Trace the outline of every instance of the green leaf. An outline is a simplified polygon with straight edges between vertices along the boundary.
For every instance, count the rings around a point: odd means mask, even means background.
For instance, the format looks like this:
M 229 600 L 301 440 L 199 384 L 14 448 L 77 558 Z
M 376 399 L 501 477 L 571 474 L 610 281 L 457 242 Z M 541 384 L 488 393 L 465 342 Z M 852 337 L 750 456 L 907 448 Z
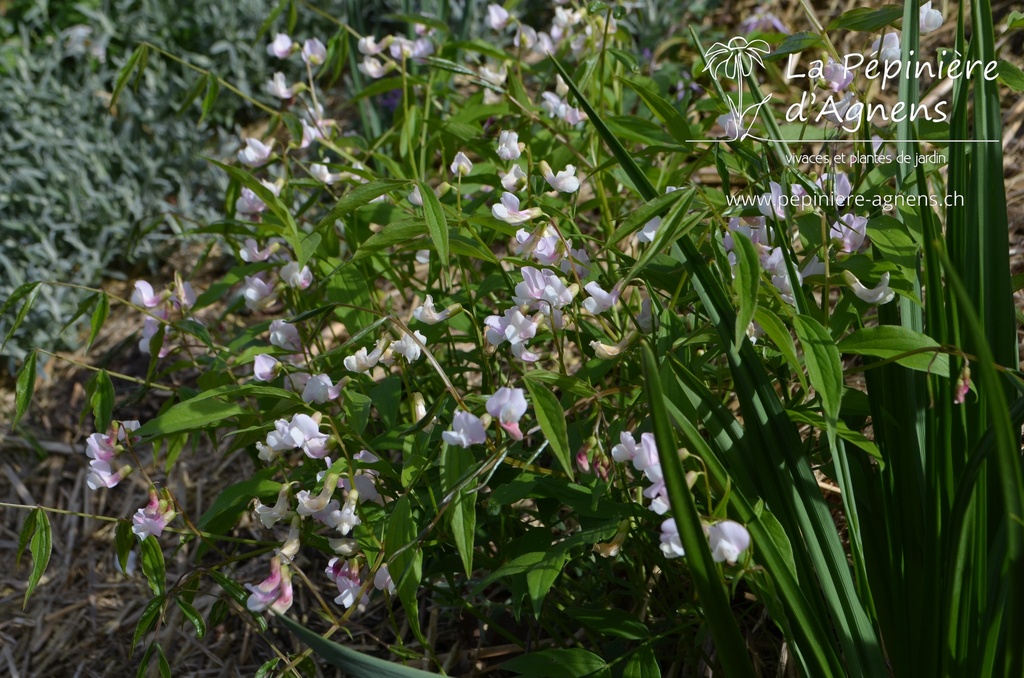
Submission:
M 52 552 L 52 536 L 50 523 L 46 512 L 41 509 L 35 509 L 35 530 L 30 541 L 30 549 L 33 559 L 33 565 L 23 603 L 23 610 L 26 605 L 30 595 L 34 591 L 46 569 Z
M 250 412 L 237 404 L 204 395 L 175 404 L 162 414 L 148 421 L 137 430 L 136 434 L 146 441 L 158 436 L 164 436 L 176 433 L 226 425 L 229 418 L 245 414 Z
M 98 297 L 96 306 L 91 317 L 90 324 L 91 329 L 86 346 L 87 348 L 91 347 L 109 314 L 110 306 L 109 298 L 106 292 L 100 292 Z
M 653 650 L 650 645 L 643 645 L 633 654 L 623 670 L 623 678 L 659 678 L 662 674 Z
M 211 112 L 218 96 L 220 87 L 219 79 L 212 73 L 208 73 L 206 77 L 206 92 L 204 96 L 199 124 L 201 124 L 204 120 Z
M 321 243 L 322 237 L 318 232 L 313 232 L 308 234 L 298 242 L 298 247 L 296 251 L 296 257 L 297 263 L 300 268 L 306 265 Z
M 680 144 L 687 144 L 689 139 L 693 138 L 689 125 L 681 113 L 676 109 L 675 105 L 653 90 L 638 82 L 627 78 L 619 78 L 632 88 L 659 120 L 664 123 L 670 135 Z
M 472 577 L 476 523 L 475 499 L 477 494 L 472 492 L 474 483 L 462 488 L 452 500 L 445 514 L 452 538 L 463 564 L 467 577 Z M 442 490 L 446 493 L 452 492 L 474 465 L 474 454 L 470 449 L 449 445 L 441 458 Z
M 94 382 L 92 392 L 91 405 L 95 421 L 96 431 L 105 432 L 110 428 L 114 406 L 115 396 L 113 385 L 108 373 L 105 369 L 100 369 L 93 378 Z
M 801 32 L 787 36 L 772 53 L 764 59 L 770 61 L 779 60 L 791 54 L 798 53 L 816 47 L 821 44 L 821 37 L 817 34 L 806 32 Z
M 876 32 L 902 18 L 904 9 L 901 5 L 885 5 L 879 8 L 861 7 L 847 11 L 828 24 L 827 31 L 842 30 L 850 30 L 864 32 Z
M 910 369 L 931 373 L 946 377 L 950 376 L 949 356 L 942 352 L 942 347 L 933 339 L 927 335 L 904 327 L 891 325 L 858 329 L 839 342 L 838 349 L 841 353 L 847 354 L 871 356 L 883 359 L 893 359 L 899 364 Z
M 556 58 L 552 57 L 553 64 L 588 117 L 595 129 L 611 150 L 639 194 L 646 199 L 653 199 L 656 195 L 650 181 L 632 159 L 629 153 L 614 134 L 610 131 L 602 118 L 595 110 L 581 93 L 573 79 Z
M 408 616 L 412 629 L 418 638 L 422 637 L 418 616 L 418 607 L 417 596 L 422 575 L 422 552 L 417 543 L 417 528 L 412 512 L 411 501 L 407 493 L 396 501 L 388 523 L 385 539 L 385 552 L 389 557 L 389 571 L 395 584 L 397 593 Z
M 132 521 L 128 520 L 119 520 L 115 529 L 115 545 L 118 562 L 123 573 L 127 576 L 127 565 L 130 553 L 136 542 L 136 537 L 132 530 Z
M 998 62 L 996 70 L 999 80 L 1016 92 L 1024 91 L 1024 72 L 1012 62 L 1003 59 Z
M 500 669 L 535 678 L 584 678 L 604 669 L 607 665 L 601 657 L 580 647 L 570 649 L 547 649 L 523 655 L 501 665 Z
M 684 196 L 685 191 L 673 191 L 656 196 L 637 209 L 631 212 L 628 216 L 615 231 L 609 241 L 609 246 L 616 245 L 623 239 L 639 230 L 649 221 L 657 216 L 662 216 L 673 204 Z
M 345 214 L 353 211 L 369 203 L 373 200 L 392 191 L 412 183 L 408 180 L 390 179 L 379 179 L 356 187 L 343 197 L 339 201 L 320 221 L 316 227 L 317 231 L 330 227 Z
M 793 318 L 794 327 L 804 352 L 805 363 L 810 381 L 821 399 L 823 414 L 827 425 L 833 430 L 837 424 L 844 382 L 839 350 L 827 330 L 811 317 L 802 315 Z
M 175 601 L 185 617 L 194 626 L 198 638 L 201 639 L 206 635 L 206 625 L 202 617 L 194 607 L 180 597 L 176 597 Z
M 3 342 L 0 346 L 1 351 L 24 321 L 39 292 L 39 283 L 35 283 L 27 286 L 24 285 L 18 288 L 12 296 L 4 305 L 3 313 L 22 297 L 18 296 L 20 291 L 23 295 L 28 297 L 17 314 L 13 323 L 8 330 Z
M 735 334 L 735 343 L 737 347 L 746 337 L 746 332 L 756 312 L 758 291 L 761 278 L 761 268 L 758 254 L 752 242 L 743 233 L 733 232 L 734 251 L 736 255 L 736 275 L 734 279 L 734 286 L 739 302 Z
M 569 557 L 568 552 L 562 548 L 544 552 L 540 561 L 526 571 L 527 591 L 531 600 L 535 616 L 540 619 L 544 599 L 557 579 Z
M 15 415 L 11 424 L 12 430 L 27 410 L 32 400 L 37 374 L 37 352 L 33 350 L 27 356 L 17 375 L 16 388 L 16 408 Z
M 390 662 L 355 651 L 345 646 L 326 639 L 302 626 L 296 622 L 282 615 L 276 618 L 327 662 L 353 678 L 436 678 L 436 674 Z
M 431 188 L 424 182 L 419 182 L 420 192 L 422 197 L 425 217 L 429 234 L 437 252 L 442 269 L 446 270 L 449 264 L 449 229 L 444 211 L 438 199 Z
M 165 593 L 166 581 L 166 574 L 165 563 L 161 545 L 155 536 L 150 535 L 140 543 L 140 559 L 143 572 L 151 589 L 156 596 L 161 596 Z
M 131 647 L 132 651 L 137 646 L 142 637 L 154 627 L 158 618 L 162 613 L 165 597 L 160 594 L 149 601 L 138 621 L 133 636 Z M 145 675 L 143 667 L 147 666 L 152 650 L 152 644 L 148 649 L 142 660 L 140 667 L 141 675 Z
M 1020 28 L 1024 28 L 1024 14 L 1019 11 L 1012 11 L 1008 16 L 1006 20 L 1007 29 L 1011 30 Z
M 211 506 L 201 516 L 198 523 L 199 529 L 217 534 L 221 534 L 234 525 L 244 509 L 255 498 L 266 500 L 276 497 L 281 487 L 281 483 L 271 479 L 274 469 L 270 468 L 257 472 L 255 477 L 230 485 L 221 492 Z
M 541 369 L 531 369 L 523 375 L 524 381 L 533 381 L 557 388 L 566 393 L 571 393 L 580 397 L 587 398 L 595 396 L 597 392 L 594 388 L 577 378 Z
M 570 607 L 565 609 L 565 613 L 574 620 L 600 633 L 630 640 L 644 640 L 650 638 L 651 634 L 649 628 L 629 614 L 619 610 L 614 610 L 579 608 Z
M 132 53 L 119 73 L 117 77 L 108 108 L 113 109 L 116 105 L 122 92 L 128 81 L 132 73 L 136 68 L 144 54 L 148 51 L 148 46 L 140 43 Z
M 572 457 L 569 446 L 566 424 L 565 413 L 557 397 L 545 386 L 532 380 L 524 380 L 525 385 L 531 396 L 538 421 L 553 453 L 569 477 L 573 477 L 573 470 Z

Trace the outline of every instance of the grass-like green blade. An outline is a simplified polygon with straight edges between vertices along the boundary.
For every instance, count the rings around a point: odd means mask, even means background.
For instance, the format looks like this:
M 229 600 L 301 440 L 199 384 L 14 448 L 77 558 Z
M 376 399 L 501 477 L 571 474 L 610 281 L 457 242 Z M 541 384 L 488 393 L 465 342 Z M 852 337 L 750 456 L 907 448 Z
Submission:
M 718 656 L 726 675 L 739 677 L 755 675 L 746 647 L 711 555 L 698 512 L 686 482 L 678 452 L 678 448 L 667 411 L 658 368 L 652 349 L 645 343 L 642 347 L 645 387 L 662 469 L 674 516 L 692 578 L 717 646 Z
M 340 669 L 353 678 L 425 678 L 436 674 L 394 663 L 361 653 L 324 638 L 287 617 L 281 614 L 278 619 L 301 640 L 310 647 L 322 658 L 336 668 Z

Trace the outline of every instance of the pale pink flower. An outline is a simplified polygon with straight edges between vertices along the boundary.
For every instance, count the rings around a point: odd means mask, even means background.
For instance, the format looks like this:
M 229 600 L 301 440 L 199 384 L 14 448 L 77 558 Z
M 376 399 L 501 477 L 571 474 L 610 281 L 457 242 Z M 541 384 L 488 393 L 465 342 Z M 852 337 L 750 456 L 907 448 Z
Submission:
M 255 511 L 265 528 L 270 528 L 278 522 L 286 517 L 291 509 L 289 497 L 289 485 L 285 484 L 280 488 L 276 503 L 272 506 L 263 505 L 257 498 L 256 503 Z
M 392 39 L 388 37 L 377 43 L 375 37 L 371 36 L 366 36 L 358 40 L 357 46 L 360 53 L 370 56 L 375 56 L 387 49 L 390 44 Z
M 492 3 L 488 5 L 487 10 L 488 13 L 486 21 L 487 25 L 497 32 L 505 29 L 508 23 L 510 16 L 509 12 L 500 5 Z
M 155 293 L 152 286 L 147 281 L 139 280 L 134 283 L 134 291 L 131 298 L 131 303 L 135 305 L 147 308 L 154 308 L 160 305 L 163 301 L 164 295 Z
M 823 69 L 822 73 L 827 86 L 834 92 L 839 93 L 846 89 L 852 82 L 854 78 L 854 72 L 845 65 L 845 61 L 842 63 L 836 61 L 830 56 L 827 64 Z
M 611 292 L 607 292 L 600 287 L 597 282 L 590 282 L 584 288 L 591 296 L 583 302 L 583 307 L 589 312 L 594 315 L 606 312 L 612 308 L 619 300 L 621 294 L 621 290 L 619 284 L 615 285 Z
M 486 442 L 486 433 L 480 419 L 474 415 L 463 410 L 459 410 L 454 413 L 453 419 L 452 430 L 442 432 L 442 439 L 449 445 L 457 445 L 465 448 Z
M 293 600 L 293 593 L 290 573 L 287 564 L 282 565 L 281 560 L 277 555 L 271 558 L 271 571 L 270 576 L 258 585 L 245 584 L 251 593 L 247 601 L 247 608 L 253 612 L 261 612 L 268 608 L 279 614 L 283 614 L 291 607 Z
M 254 276 L 245 276 L 245 286 L 243 290 L 243 295 L 246 307 L 254 311 L 265 311 L 277 301 L 276 295 L 272 286 L 270 285 L 258 275 Z
M 257 242 L 250 238 L 245 240 L 245 247 L 240 250 L 239 255 L 242 260 L 251 263 L 268 260 L 272 254 L 273 248 L 269 246 L 263 250 L 259 250 Z M 243 192 L 248 189 L 242 189 Z
M 744 526 L 731 520 L 727 520 L 711 525 L 708 529 L 709 544 L 713 560 L 717 562 L 724 562 L 735 563 L 739 557 L 750 545 L 750 534 Z
M 499 175 L 501 179 L 501 184 L 504 190 L 510 192 L 517 192 L 523 190 L 527 184 L 527 176 L 520 166 L 516 164 L 507 172 L 501 172 L 499 169 Z
M 379 340 L 372 352 L 368 352 L 365 347 L 358 349 L 354 355 L 346 357 L 343 362 L 346 369 L 352 372 L 364 373 L 376 366 L 388 344 L 387 340 Z
M 301 396 L 304 402 L 321 404 L 335 400 L 339 397 L 342 384 L 334 385 L 329 377 L 323 374 L 317 375 L 311 375 L 304 388 Z
M 304 42 L 301 50 L 301 54 L 304 61 L 311 66 L 317 66 L 323 64 L 327 56 L 326 46 L 317 38 L 311 38 Z
M 520 211 L 520 200 L 515 194 L 508 192 L 504 192 L 501 199 L 500 203 L 492 206 L 492 215 L 497 219 L 513 225 L 521 224 L 538 217 L 542 215 L 542 210 L 539 208 L 531 208 Z
M 302 350 L 301 338 L 297 329 L 294 325 L 287 323 L 283 320 L 278 319 L 271 322 L 269 340 L 271 344 L 291 352 L 296 353 Z
M 373 79 L 378 79 L 384 76 L 390 69 L 390 64 L 386 65 L 374 56 L 366 55 L 358 65 L 358 70 L 365 75 Z
M 273 96 L 285 100 L 289 100 L 295 96 L 295 88 L 288 86 L 284 73 L 280 72 L 276 72 L 270 81 L 267 82 L 265 86 L 266 91 Z
M 161 499 L 156 491 L 151 489 L 147 506 L 143 508 L 139 508 L 133 518 L 132 532 L 142 541 L 151 535 L 159 538 L 167 525 L 176 515 L 172 502 L 168 499 Z
M 277 33 L 274 39 L 267 47 L 267 53 L 272 56 L 282 59 L 287 58 L 291 53 L 293 49 L 293 42 L 290 36 L 284 33 Z
M 354 561 L 342 561 L 338 558 L 334 558 L 329 563 L 327 570 L 327 575 L 337 586 L 339 594 L 335 599 L 335 603 L 341 605 L 347 609 L 358 603 L 365 605 L 369 602 L 369 598 L 365 594 L 360 597 L 360 592 L 362 588 L 362 583 L 358 566 L 354 565 Z
M 297 262 L 290 262 L 282 267 L 279 274 L 281 278 L 288 286 L 299 289 L 306 289 L 312 284 L 313 276 L 308 266 L 304 266 L 300 269 Z
M 518 423 L 527 410 L 527 403 L 522 389 L 503 387 L 487 399 L 486 406 L 487 412 L 498 421 L 499 425 L 504 429 L 516 440 L 522 440 L 523 436 Z
M 840 246 L 840 251 L 848 253 L 856 252 L 863 246 L 866 236 L 867 218 L 848 213 L 842 216 L 839 221 L 833 223 L 830 232 L 830 238 L 838 242 Z
M 375 574 L 374 579 L 374 587 L 378 590 L 385 591 L 389 594 L 394 594 L 396 588 L 388 569 L 387 565 L 382 563 Z
M 435 325 L 448 319 L 454 311 L 454 305 L 440 312 L 436 311 L 433 299 L 431 295 L 427 295 L 423 303 L 413 311 L 413 317 L 419 321 L 429 325 Z
M 670 559 L 684 556 L 685 552 L 682 545 L 676 522 L 674 518 L 670 518 L 663 521 L 661 525 L 660 547 L 665 556 Z
M 252 138 L 245 138 L 246 147 L 238 152 L 238 160 L 242 163 L 249 166 L 259 166 L 265 164 L 271 156 L 274 140 L 271 140 L 269 144 L 265 144 L 258 139 Z
M 88 487 L 93 490 L 97 490 L 101 487 L 110 488 L 114 487 L 132 472 L 132 467 L 127 465 L 114 472 L 109 462 L 101 459 L 93 459 L 90 463 L 90 470 L 86 480 Z

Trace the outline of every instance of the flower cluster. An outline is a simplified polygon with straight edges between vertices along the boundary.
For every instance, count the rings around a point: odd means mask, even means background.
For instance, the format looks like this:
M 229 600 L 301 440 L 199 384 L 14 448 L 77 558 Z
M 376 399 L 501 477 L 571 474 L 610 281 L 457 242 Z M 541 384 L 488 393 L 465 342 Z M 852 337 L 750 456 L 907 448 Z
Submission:
M 639 445 L 631 432 L 621 432 L 620 443 L 612 448 L 612 458 L 619 463 L 631 462 L 633 466 L 651 484 L 643 490 L 643 496 L 651 500 L 650 509 L 660 516 L 669 512 L 671 507 L 663 474 L 656 442 L 652 433 L 641 433 Z M 706 526 L 705 530 L 714 561 L 735 563 L 742 552 L 750 546 L 750 536 L 746 529 L 740 524 L 727 520 Z M 666 518 L 661 525 L 661 549 L 667 558 L 677 558 L 685 555 L 676 523 L 674 518 Z M 687 484 L 691 486 L 696 476 L 691 473 L 687 475 Z

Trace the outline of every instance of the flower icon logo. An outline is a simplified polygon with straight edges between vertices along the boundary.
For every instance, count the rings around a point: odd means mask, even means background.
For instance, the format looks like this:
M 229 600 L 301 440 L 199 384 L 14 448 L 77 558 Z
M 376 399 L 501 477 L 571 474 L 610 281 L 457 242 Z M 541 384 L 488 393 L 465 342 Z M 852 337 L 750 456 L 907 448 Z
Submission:
M 725 129 L 730 141 L 734 141 L 749 137 L 754 138 L 749 132 L 757 118 L 760 108 L 771 99 L 771 94 L 748 107 L 744 107 L 744 78 L 752 74 L 755 63 L 763 68 L 762 56 L 771 52 L 767 42 L 759 39 L 750 41 L 740 35 L 725 43 L 717 42 L 706 52 L 704 70 L 710 73 L 712 78 L 719 80 L 720 76 L 736 81 L 738 86 L 738 102 L 728 99 L 729 112 L 719 118 L 719 122 Z M 749 125 L 744 121 L 749 117 Z

